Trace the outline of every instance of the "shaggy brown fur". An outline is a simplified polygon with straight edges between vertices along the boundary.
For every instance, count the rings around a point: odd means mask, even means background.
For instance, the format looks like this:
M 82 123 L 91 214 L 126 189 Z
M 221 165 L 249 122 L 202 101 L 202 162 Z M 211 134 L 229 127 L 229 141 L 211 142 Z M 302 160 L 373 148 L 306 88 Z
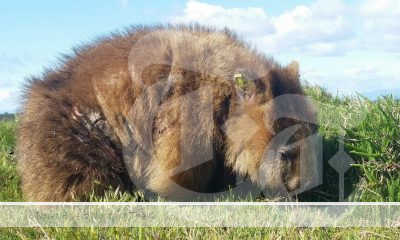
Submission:
M 278 110 L 269 102 L 276 97 L 285 94 L 303 94 L 298 78 L 298 64 L 294 63 L 287 67 L 283 67 L 254 50 L 228 30 L 219 31 L 198 26 L 179 26 L 134 27 L 123 33 L 116 33 L 76 50 L 74 55 L 65 57 L 59 67 L 47 71 L 42 77 L 32 78 L 26 88 L 24 105 L 18 135 L 17 154 L 24 196 L 31 201 L 69 201 L 75 198 L 84 200 L 86 194 L 92 191 L 101 195 L 110 186 L 125 191 L 132 190 L 132 183 L 139 188 L 146 189 L 172 199 L 186 199 L 195 196 L 197 192 L 215 192 L 234 184 L 235 174 L 248 177 L 257 184 L 263 178 L 267 180 L 265 187 L 278 190 L 281 182 L 290 192 L 300 186 L 300 159 L 298 150 L 286 149 L 285 144 L 269 145 L 274 135 L 267 130 L 266 125 L 273 126 L 277 133 L 288 127 L 300 123 L 303 127 L 293 135 L 293 142 L 302 139 L 314 132 L 311 126 L 294 119 L 280 119 L 270 123 L 264 117 Z M 314 160 L 311 155 L 302 163 L 307 168 L 305 177 L 315 178 Z M 274 156 L 274 162 L 263 164 L 264 152 L 268 147 L 281 154 Z M 292 114 L 302 111 L 312 117 L 316 116 L 305 102 L 300 109 L 294 109 Z M 238 83 L 234 77 L 239 73 L 246 80 L 245 84 Z M 309 154 L 313 153 L 312 144 L 306 144 Z

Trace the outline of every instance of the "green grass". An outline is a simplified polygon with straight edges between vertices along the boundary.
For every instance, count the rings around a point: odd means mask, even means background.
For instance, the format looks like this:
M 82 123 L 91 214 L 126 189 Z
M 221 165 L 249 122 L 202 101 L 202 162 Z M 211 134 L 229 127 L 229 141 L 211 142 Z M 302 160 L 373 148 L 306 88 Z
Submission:
M 371 201 L 400 202 L 400 101 L 390 96 L 384 96 L 373 102 L 361 96 L 341 97 L 335 96 L 320 88 L 307 86 L 306 90 L 307 94 L 320 102 L 327 104 L 319 109 L 320 131 L 324 144 L 323 158 L 324 162 L 324 183 L 311 191 L 298 196 L 301 201 L 338 201 L 338 174 L 328 163 L 329 159 L 339 150 L 339 132 L 344 133 L 343 142 L 346 152 L 356 161 L 345 175 L 346 190 L 345 195 L 355 201 Z M 96 228 L 6 228 L 0 229 L 0 239 L 40 239 L 44 238 L 57 239 L 185 239 L 219 239 L 223 238 L 234 239 L 250 238 L 261 239 L 327 239 L 397 239 L 400 234 L 400 229 L 390 228 Z M 19 187 L 19 179 L 13 154 L 15 143 L 15 132 L 18 121 L 0 121 L 0 201 L 23 201 Z M 110 190 L 105 197 L 91 196 L 91 200 L 115 202 L 124 201 L 143 201 L 143 196 L 140 192 L 134 194 L 120 193 Z M 243 201 L 255 201 L 260 199 L 248 198 Z M 228 197 L 217 201 L 231 201 Z M 349 195 L 355 191 L 356 195 Z
M 326 184 L 333 184 L 338 178 L 327 162 L 338 150 L 339 140 L 339 130 L 344 133 L 343 143 L 346 151 L 352 158 L 355 162 L 347 174 L 347 187 L 350 193 L 355 191 L 360 194 L 355 196 L 358 201 L 367 202 L 400 202 L 400 100 L 396 99 L 390 95 L 380 97 L 375 101 L 370 101 L 361 95 L 340 98 L 333 96 L 320 88 L 314 87 L 309 87 L 306 92 L 317 100 L 335 107 L 320 110 L 320 122 L 321 120 L 320 132 L 324 140 L 324 178 Z M 340 125 L 338 128 L 332 128 L 335 119 L 339 119 Z
M 13 157 L 13 152 L 15 144 L 15 134 L 17 122 L 13 121 L 0 121 L 0 201 L 12 202 L 13 201 L 22 201 L 22 197 L 21 192 L 19 188 L 19 177 L 17 172 L 16 165 L 15 161 Z
M 78 239 L 84 240 L 89 239 L 217 239 L 215 240 L 224 239 L 302 239 L 306 240 L 311 239 L 398 239 L 400 231 L 394 229 L 384 228 L 116 228 L 43 228 L 34 228 L 30 229 L 22 228 L 8 228 L 1 231 L 3 239 Z

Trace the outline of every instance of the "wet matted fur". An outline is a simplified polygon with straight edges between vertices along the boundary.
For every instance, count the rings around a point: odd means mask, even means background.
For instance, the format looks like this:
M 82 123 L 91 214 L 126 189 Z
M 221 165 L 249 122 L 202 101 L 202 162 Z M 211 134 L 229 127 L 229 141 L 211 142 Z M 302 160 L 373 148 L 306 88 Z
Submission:
M 135 188 L 146 189 L 171 199 L 189 199 L 198 193 L 217 192 L 235 184 L 235 175 L 246 177 L 258 185 L 262 179 L 266 180 L 265 188 L 276 189 L 283 184 L 288 191 L 293 191 L 300 186 L 300 164 L 306 165 L 305 177 L 314 178 L 316 173 L 312 145 L 308 144 L 305 148 L 310 155 L 301 162 L 297 148 L 286 149 L 285 144 L 269 145 L 274 136 L 265 126 L 270 125 L 278 133 L 290 126 L 300 124 L 301 128 L 293 134 L 292 140 L 297 141 L 313 134 L 315 130 L 311 125 L 292 118 L 282 118 L 270 123 L 265 117 L 279 110 L 271 102 L 274 98 L 287 94 L 303 95 L 296 61 L 285 68 L 255 50 L 229 30 L 217 30 L 196 25 L 135 26 L 122 33 L 115 33 L 75 50 L 74 55 L 64 57 L 58 67 L 47 71 L 40 77 L 33 77 L 26 86 L 17 142 L 17 155 L 24 196 L 30 201 L 69 201 L 73 199 L 85 200 L 86 194 L 93 191 L 101 196 L 110 186 L 127 192 Z M 294 116 L 299 112 L 305 113 L 311 120 L 316 116 L 307 102 L 292 107 Z M 264 153 L 271 147 L 278 153 L 269 164 L 263 165 Z

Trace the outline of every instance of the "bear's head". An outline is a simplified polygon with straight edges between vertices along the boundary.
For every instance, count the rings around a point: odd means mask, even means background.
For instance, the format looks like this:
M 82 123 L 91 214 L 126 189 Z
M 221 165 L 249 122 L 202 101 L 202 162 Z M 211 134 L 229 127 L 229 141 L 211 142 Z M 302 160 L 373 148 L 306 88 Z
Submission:
M 267 76 L 259 77 L 249 77 L 242 73 L 237 73 L 234 80 L 237 94 L 235 112 L 226 123 L 228 164 L 239 174 L 247 177 L 262 188 L 268 196 L 287 196 L 288 192 L 295 193 L 303 191 L 315 185 L 319 180 L 319 163 L 317 159 L 317 117 L 310 102 L 304 95 L 299 79 L 298 62 L 294 62 L 286 67 L 274 66 Z

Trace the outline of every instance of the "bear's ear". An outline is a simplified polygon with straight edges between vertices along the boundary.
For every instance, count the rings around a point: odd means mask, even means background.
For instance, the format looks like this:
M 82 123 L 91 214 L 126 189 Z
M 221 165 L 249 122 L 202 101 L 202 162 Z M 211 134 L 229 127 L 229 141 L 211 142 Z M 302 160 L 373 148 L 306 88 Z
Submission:
M 290 77 L 294 79 L 298 79 L 299 77 L 299 63 L 296 61 L 292 61 L 287 67 L 287 71 Z
M 253 79 L 248 77 L 246 74 L 239 72 L 234 75 L 234 84 L 239 101 L 240 100 L 246 100 L 250 101 L 253 100 L 255 95 L 256 89 L 255 83 Z
M 287 66 L 283 68 L 279 67 L 273 68 L 270 72 L 270 93 L 273 98 L 286 94 L 302 94 L 301 86 L 299 78 L 299 65 L 297 61 L 294 61 Z

